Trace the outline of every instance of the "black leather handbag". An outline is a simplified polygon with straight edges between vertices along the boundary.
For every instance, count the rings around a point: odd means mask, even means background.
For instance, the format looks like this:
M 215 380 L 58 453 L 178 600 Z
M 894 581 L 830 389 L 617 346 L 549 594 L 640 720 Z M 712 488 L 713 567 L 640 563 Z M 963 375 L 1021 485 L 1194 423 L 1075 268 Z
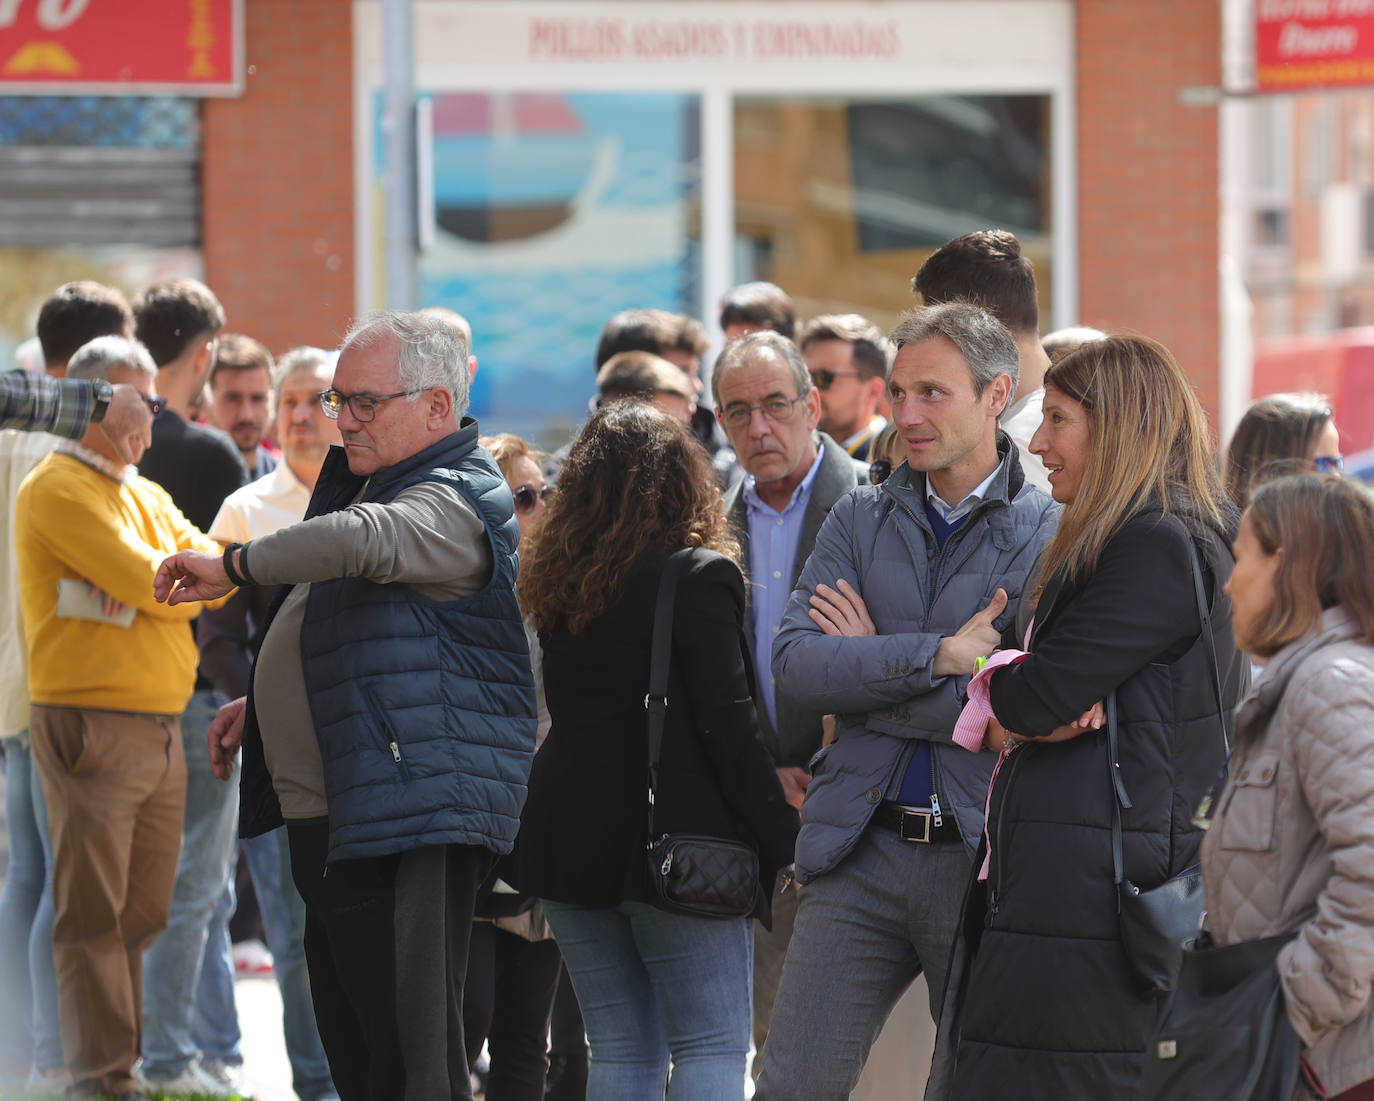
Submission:
M 1232 1101 L 1291 1101 L 1301 1072 L 1301 1044 L 1288 1019 L 1275 957 L 1295 934 L 1286 934 L 1217 948 L 1206 934 L 1186 944 L 1181 950 L 1181 966 L 1174 989 L 1144 1055 L 1139 1101 L 1197 1101 L 1208 1097 Z
M 1114 691 L 1105 702 L 1111 781 L 1114 794 L 1112 841 L 1114 876 L 1118 899 L 1119 929 L 1127 961 L 1142 992 L 1159 994 L 1170 990 L 1180 967 L 1183 941 L 1198 934 L 1206 906 L 1200 868 L 1194 864 L 1153 889 L 1143 891 L 1124 876 L 1121 811 L 1133 806 L 1124 788 L 1119 769 L 1116 700 Z M 1192 544 L 1192 571 L 1202 636 L 1208 658 L 1224 750 L 1229 755 L 1230 746 L 1208 605 L 1196 546 Z
M 649 691 L 644 700 L 648 715 L 648 871 L 658 908 L 705 918 L 730 919 L 749 916 L 755 909 L 761 892 L 757 851 L 743 842 L 693 834 L 657 834 L 654 822 L 655 798 L 663 733 L 668 704 L 667 691 L 671 652 L 672 620 L 678 579 L 691 550 L 678 550 L 666 561 L 657 596 L 651 650 Z

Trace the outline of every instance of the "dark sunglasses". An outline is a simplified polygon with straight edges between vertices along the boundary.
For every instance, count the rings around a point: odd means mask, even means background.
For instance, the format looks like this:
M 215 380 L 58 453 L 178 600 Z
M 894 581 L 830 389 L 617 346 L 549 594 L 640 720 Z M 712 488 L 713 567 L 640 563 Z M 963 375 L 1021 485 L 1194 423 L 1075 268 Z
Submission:
M 1315 456 L 1313 460 L 1316 472 L 1340 474 L 1344 472 L 1343 455 L 1332 456 L 1326 455 Z
M 513 491 L 515 509 L 517 513 L 524 514 L 531 512 L 539 501 L 547 502 L 556 492 L 556 487 L 548 484 L 537 490 L 527 485 L 523 485 Z
M 831 388 L 836 380 L 840 378 L 859 378 L 858 372 L 841 373 L 825 369 L 819 369 L 809 372 L 814 384 L 819 391 L 826 392 Z
M 893 468 L 891 461 L 884 459 L 875 460 L 869 464 L 869 481 L 871 485 L 880 485 L 891 473 Z
M 142 396 L 142 399 L 152 415 L 156 416 L 161 413 L 166 406 L 168 399 L 160 395 L 154 395 L 152 396 Z

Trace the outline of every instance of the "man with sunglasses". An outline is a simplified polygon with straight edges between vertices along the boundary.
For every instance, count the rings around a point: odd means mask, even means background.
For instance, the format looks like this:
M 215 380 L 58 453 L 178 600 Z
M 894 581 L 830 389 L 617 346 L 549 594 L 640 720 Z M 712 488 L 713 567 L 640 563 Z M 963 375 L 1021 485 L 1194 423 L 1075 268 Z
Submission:
M 139 1051 L 142 955 L 168 921 L 181 841 L 187 782 L 179 718 L 191 695 L 196 673 L 196 650 L 188 624 L 200 608 L 167 608 L 152 599 L 152 580 L 163 557 L 180 549 L 214 550 L 215 544 L 190 524 L 163 489 L 137 473 L 97 425 L 80 442 L 64 441 L 24 480 L 14 510 L 19 586 L 29 657 L 32 750 L 53 826 L 54 953 L 63 1049 L 73 1084 L 67 1096 L 141 1098 L 131 1072 Z M 75 352 L 67 376 L 134 386 L 151 406 L 156 368 L 146 349 L 125 337 L 104 336 Z M 147 443 L 147 431 L 128 443 L 136 460 Z
M 535 741 L 535 701 L 528 646 L 514 589 L 518 532 L 508 486 L 466 413 L 468 393 L 467 346 L 460 333 L 440 319 L 404 312 L 367 318 L 345 338 L 331 387 L 320 394 L 326 414 L 336 417 L 343 443 L 325 459 L 305 520 L 213 555 L 183 552 L 164 561 L 154 591 L 171 606 L 219 596 L 235 585 L 278 585 L 246 696 L 224 706 L 209 733 L 209 751 L 217 775 L 226 780 L 242 744 L 241 833 L 250 838 L 285 823 L 294 879 L 306 904 L 305 947 L 317 1022 L 341 1098 L 409 1097 L 471 1099 L 460 1014 L 468 937 L 478 886 L 515 836 Z
M 822 713 L 796 706 L 785 695 L 775 692 L 771 664 L 772 644 L 790 592 L 813 549 L 817 533 L 835 501 L 864 481 L 864 465 L 853 461 L 833 439 L 817 430 L 822 402 L 797 346 L 777 332 L 759 331 L 726 345 L 712 372 L 712 387 L 718 418 L 747 473 L 725 493 L 724 509 L 740 542 L 748 592 L 749 637 L 756 676 L 756 707 L 764 742 L 772 754 L 786 795 L 799 808 L 810 779 L 806 764 L 822 743 Z M 772 930 L 755 927 L 754 1041 L 761 1051 L 769 1028 L 773 1002 L 796 911 L 796 892 L 780 888 L 774 893 Z
M 797 342 L 820 397 L 822 409 L 820 428 L 837 441 L 855 459 L 868 460 L 873 440 L 888 422 L 878 411 L 885 406 L 886 376 L 890 360 L 890 343 L 881 329 L 858 314 L 817 316 L 804 325 Z

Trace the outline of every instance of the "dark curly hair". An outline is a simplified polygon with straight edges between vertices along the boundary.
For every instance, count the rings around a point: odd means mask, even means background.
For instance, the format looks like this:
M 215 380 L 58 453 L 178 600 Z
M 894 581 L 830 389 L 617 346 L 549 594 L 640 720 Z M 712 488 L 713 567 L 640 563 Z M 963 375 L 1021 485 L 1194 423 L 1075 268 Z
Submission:
M 738 558 L 738 547 L 728 530 L 708 456 L 695 437 L 679 422 L 642 401 L 622 400 L 603 406 L 586 424 L 569 453 L 541 530 L 523 554 L 518 587 L 523 607 L 541 632 L 562 624 L 576 634 L 617 600 L 630 567 L 646 550 L 703 547 Z

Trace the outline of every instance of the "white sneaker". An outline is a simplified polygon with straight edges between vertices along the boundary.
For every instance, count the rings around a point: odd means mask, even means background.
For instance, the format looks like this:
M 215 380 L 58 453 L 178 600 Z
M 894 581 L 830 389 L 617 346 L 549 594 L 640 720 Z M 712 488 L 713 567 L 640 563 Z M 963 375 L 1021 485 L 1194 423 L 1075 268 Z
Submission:
M 227 1085 L 205 1069 L 198 1060 L 191 1060 L 179 1074 L 170 1078 L 158 1078 L 147 1074 L 141 1063 L 135 1066 L 133 1075 L 139 1087 L 147 1091 L 159 1091 L 165 1093 L 194 1093 L 216 1098 L 234 1098 L 239 1096 L 238 1090 Z
M 261 940 L 251 939 L 233 944 L 231 952 L 236 972 L 240 976 L 271 976 L 274 972 L 272 955 Z
M 242 1101 L 253 1101 L 245 1081 L 242 1064 L 230 1063 L 217 1059 L 201 1061 L 200 1070 L 219 1084 L 222 1089 L 227 1089 Z

